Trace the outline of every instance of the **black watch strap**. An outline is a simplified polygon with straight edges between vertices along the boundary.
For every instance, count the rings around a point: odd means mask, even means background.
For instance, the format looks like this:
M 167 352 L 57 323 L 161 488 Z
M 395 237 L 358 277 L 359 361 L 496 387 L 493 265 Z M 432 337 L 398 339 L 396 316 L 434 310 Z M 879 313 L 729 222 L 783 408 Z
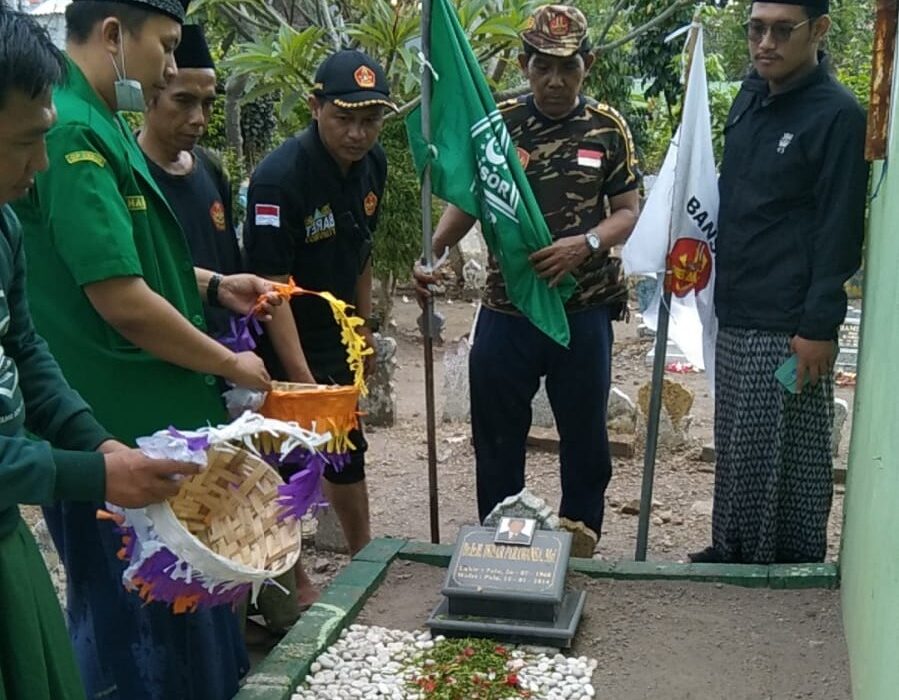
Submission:
M 206 294 L 208 305 L 212 307 L 219 307 L 221 306 L 218 295 L 219 287 L 223 277 L 220 273 L 214 273 L 210 279 L 207 287 Z

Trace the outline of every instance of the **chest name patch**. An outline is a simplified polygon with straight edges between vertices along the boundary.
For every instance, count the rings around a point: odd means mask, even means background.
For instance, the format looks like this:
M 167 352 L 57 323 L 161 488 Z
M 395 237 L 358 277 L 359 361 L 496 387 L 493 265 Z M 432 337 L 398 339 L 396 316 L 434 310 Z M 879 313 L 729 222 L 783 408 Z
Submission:
M 577 155 L 577 161 L 579 166 L 597 169 L 602 167 L 604 156 L 604 152 L 596 149 L 585 149 L 583 148 L 578 150 Z
M 129 211 L 147 211 L 146 199 L 142 196 L 138 195 L 136 196 L 126 196 L 126 204 Z
M 66 162 L 71 165 L 83 162 L 89 162 L 101 167 L 105 167 L 106 161 L 104 157 L 95 151 L 83 150 L 71 152 L 65 155 Z
M 280 228 L 280 206 L 269 204 L 256 204 L 254 212 L 255 216 L 255 225 L 260 226 L 270 226 Z

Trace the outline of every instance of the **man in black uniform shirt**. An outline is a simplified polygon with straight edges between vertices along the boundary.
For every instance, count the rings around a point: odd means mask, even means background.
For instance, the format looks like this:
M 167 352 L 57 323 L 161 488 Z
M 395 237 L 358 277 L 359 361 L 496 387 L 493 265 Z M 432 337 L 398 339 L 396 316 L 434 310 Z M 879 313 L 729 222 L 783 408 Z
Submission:
M 151 172 L 184 231 L 195 266 L 225 275 L 242 272 L 241 258 L 232 218 L 230 187 L 218 162 L 196 144 L 206 131 L 216 95 L 216 76 L 213 61 L 201 28 L 196 25 L 185 25 L 182 30 L 182 40 L 175 52 L 178 74 L 148 106 L 144 126 L 137 138 Z M 218 337 L 229 331 L 231 314 L 226 310 L 209 304 L 203 304 L 210 336 Z
M 868 175 L 864 154 L 866 116 L 854 97 L 833 77 L 828 58 L 818 50 L 829 28 L 828 0 L 780 0 L 753 3 L 746 33 L 754 68 L 735 100 L 725 126 L 725 149 L 721 167 L 715 300 L 720 327 L 716 350 L 715 443 L 717 458 L 711 547 L 691 555 L 692 561 L 764 564 L 823 561 L 827 551 L 827 527 L 832 497 L 833 366 L 837 336 L 848 305 L 843 286 L 861 264 Z M 791 355 L 796 357 L 797 379 L 793 391 L 785 391 L 774 374 Z
M 371 236 L 376 226 L 387 173 L 386 155 L 377 143 L 386 109 L 393 107 L 384 70 L 365 53 L 345 49 L 332 55 L 319 67 L 309 105 L 314 121 L 305 131 L 281 145 L 260 163 L 250 181 L 244 238 L 250 270 L 277 281 L 286 281 L 290 275 L 301 288 L 329 292 L 355 306 L 357 315 L 367 319 L 371 313 Z M 286 381 L 352 384 L 339 329 L 327 304 L 319 298 L 303 297 L 291 301 L 292 316 L 286 313 L 286 305 L 272 318 L 259 349 L 275 379 Z M 364 471 L 365 440 L 358 430 L 350 436 L 355 447 L 349 464 L 338 473 L 328 467 L 325 476 L 325 495 L 335 509 L 353 554 L 370 540 L 368 500 Z M 371 346 L 371 331 L 367 326 L 363 330 Z

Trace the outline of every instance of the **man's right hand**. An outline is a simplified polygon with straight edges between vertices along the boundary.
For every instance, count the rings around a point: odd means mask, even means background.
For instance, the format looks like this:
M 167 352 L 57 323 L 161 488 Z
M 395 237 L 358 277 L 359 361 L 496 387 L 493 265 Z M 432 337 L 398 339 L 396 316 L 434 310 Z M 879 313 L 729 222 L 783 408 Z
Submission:
M 141 508 L 153 503 L 160 502 L 177 494 L 180 488 L 180 481 L 173 477 L 188 476 L 199 473 L 200 465 L 170 460 L 156 460 L 146 457 L 140 450 L 131 449 L 112 452 L 104 455 L 106 476 L 106 501 L 125 508 Z
M 427 271 L 421 261 L 418 261 L 414 264 L 412 272 L 415 285 L 415 294 L 420 307 L 424 308 L 428 299 L 433 295 L 428 286 L 436 284 L 438 280 L 435 273 Z
M 222 373 L 223 377 L 238 387 L 263 391 L 268 391 L 271 387 L 271 379 L 261 358 L 250 350 L 234 354 L 230 357 L 226 368 Z

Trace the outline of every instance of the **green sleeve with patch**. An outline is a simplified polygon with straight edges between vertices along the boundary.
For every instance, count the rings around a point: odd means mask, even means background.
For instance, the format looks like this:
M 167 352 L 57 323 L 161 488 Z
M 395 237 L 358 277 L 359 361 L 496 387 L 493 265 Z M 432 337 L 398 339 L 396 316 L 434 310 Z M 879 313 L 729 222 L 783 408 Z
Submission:
M 126 198 L 120 193 L 118 168 L 124 167 L 121 163 L 122 156 L 106 152 L 103 142 L 86 125 L 66 124 L 55 127 L 47 136 L 49 171 L 37 180 L 38 200 L 46 210 L 52 244 L 80 287 L 113 278 L 144 275 L 134 240 L 131 216 Z

